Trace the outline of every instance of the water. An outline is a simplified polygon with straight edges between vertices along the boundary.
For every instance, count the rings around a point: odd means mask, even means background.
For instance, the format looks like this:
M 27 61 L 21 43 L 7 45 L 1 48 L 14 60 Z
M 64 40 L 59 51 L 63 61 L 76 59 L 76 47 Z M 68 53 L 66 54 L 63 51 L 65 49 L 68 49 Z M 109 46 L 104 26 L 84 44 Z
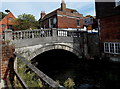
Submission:
M 60 71 L 54 69 L 51 73 L 48 74 L 54 79 L 58 80 L 62 82 L 61 84 L 63 84 L 64 81 L 69 77 L 73 79 L 75 83 L 75 87 L 73 88 L 78 89 L 120 89 L 120 63 L 115 63 L 107 61 L 103 61 L 102 59 L 102 61 L 88 60 L 83 60 L 85 61 L 81 61 L 75 66 L 74 64 L 74 67 L 68 68 L 62 70 L 58 70 Z
M 78 89 L 120 89 L 120 63 L 115 63 L 108 61 L 103 60 L 99 60 L 95 59 L 97 60 L 85 60 L 81 61 L 78 67 L 75 72 L 76 72 L 76 78 L 74 78 L 76 84 L 75 88 Z
M 111 62 L 106 59 L 99 60 L 99 58 L 94 59 L 96 60 L 79 59 L 74 55 L 72 55 L 68 52 L 64 52 L 60 50 L 58 51 L 53 51 L 45 53 L 42 54 L 35 58 L 35 59 L 38 63 L 37 67 L 46 74 L 50 77 L 54 79 L 59 81 L 61 85 L 64 85 L 64 82 L 69 78 L 73 79 L 73 80 L 75 83 L 74 89 L 120 89 L 120 63 Z M 60 59 L 55 59 L 58 58 Z M 45 60 L 42 60 L 43 59 Z

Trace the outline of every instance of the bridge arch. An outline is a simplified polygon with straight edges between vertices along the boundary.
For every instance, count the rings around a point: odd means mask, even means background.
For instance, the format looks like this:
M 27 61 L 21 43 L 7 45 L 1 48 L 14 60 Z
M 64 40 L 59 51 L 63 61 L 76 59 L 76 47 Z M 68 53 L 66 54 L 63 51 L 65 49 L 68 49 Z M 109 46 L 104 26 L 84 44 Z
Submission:
M 61 44 L 54 44 L 50 45 L 44 46 L 38 49 L 34 52 L 33 53 L 30 58 L 30 60 L 31 60 L 42 53 L 44 53 L 44 52 L 56 49 L 61 49 L 67 51 L 68 51 L 74 54 L 79 58 L 81 58 L 81 54 L 79 50 L 77 48 L 71 47 L 67 45 Z

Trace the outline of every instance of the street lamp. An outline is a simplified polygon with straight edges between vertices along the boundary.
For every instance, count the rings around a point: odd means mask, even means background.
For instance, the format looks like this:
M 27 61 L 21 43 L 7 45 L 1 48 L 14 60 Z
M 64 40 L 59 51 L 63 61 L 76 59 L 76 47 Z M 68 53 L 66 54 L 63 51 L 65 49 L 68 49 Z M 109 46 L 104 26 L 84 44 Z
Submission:
M 7 14 L 11 11 L 7 9 L 7 10 L 4 11 L 8 13 Z M 7 17 L 7 29 L 8 27 L 8 15 Z

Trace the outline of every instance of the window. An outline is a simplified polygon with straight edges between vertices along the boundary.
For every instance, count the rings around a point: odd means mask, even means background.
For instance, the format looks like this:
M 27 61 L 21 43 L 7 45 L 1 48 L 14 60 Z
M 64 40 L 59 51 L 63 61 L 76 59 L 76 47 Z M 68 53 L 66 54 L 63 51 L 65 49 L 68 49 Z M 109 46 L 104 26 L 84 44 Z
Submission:
M 105 46 L 104 50 L 105 48 L 105 52 L 109 52 L 109 47 L 108 43 L 103 44 L 105 45 L 104 48 Z
M 76 11 L 72 11 L 72 13 L 78 13 L 78 14 L 80 13 Z
M 6 26 L 3 24 L 2 23 L 1 28 L 4 28 Z
M 104 52 L 106 53 L 119 54 L 120 54 L 120 43 L 114 42 L 105 42 L 104 45 Z
M 49 28 L 55 28 L 56 27 L 57 19 L 55 18 L 50 18 L 49 21 Z
M 80 20 L 77 20 L 77 26 L 80 26 Z
M 53 19 L 51 17 L 49 20 L 49 28 L 53 28 Z
M 120 44 L 115 44 L 115 47 L 116 51 L 115 49 L 116 53 L 120 53 Z
M 12 21 L 12 18 L 8 18 L 9 21 Z
M 110 52 L 113 53 L 114 53 L 114 43 L 110 43 Z

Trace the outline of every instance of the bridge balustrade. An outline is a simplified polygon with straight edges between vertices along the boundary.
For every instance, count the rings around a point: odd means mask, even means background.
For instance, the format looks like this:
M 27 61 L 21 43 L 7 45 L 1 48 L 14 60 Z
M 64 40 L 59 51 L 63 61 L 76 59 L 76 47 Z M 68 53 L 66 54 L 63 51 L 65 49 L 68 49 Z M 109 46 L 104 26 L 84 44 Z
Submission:
M 56 29 L 37 29 L 33 30 L 24 30 L 16 31 L 6 30 L 2 35 L 4 36 L 2 36 L 4 40 L 13 40 L 28 39 L 34 38 L 49 37 L 80 37 L 80 33 L 81 31 L 76 30 L 78 29 L 74 30 L 70 30 Z
M 74 31 L 64 30 L 58 30 L 57 32 L 57 36 L 61 37 L 59 36 L 66 37 L 80 37 L 80 31 L 76 31 L 78 30 Z
M 51 31 L 52 30 L 24 30 L 22 31 L 14 31 L 13 34 L 13 40 L 24 39 L 37 38 L 44 37 L 48 37 L 52 36 Z

